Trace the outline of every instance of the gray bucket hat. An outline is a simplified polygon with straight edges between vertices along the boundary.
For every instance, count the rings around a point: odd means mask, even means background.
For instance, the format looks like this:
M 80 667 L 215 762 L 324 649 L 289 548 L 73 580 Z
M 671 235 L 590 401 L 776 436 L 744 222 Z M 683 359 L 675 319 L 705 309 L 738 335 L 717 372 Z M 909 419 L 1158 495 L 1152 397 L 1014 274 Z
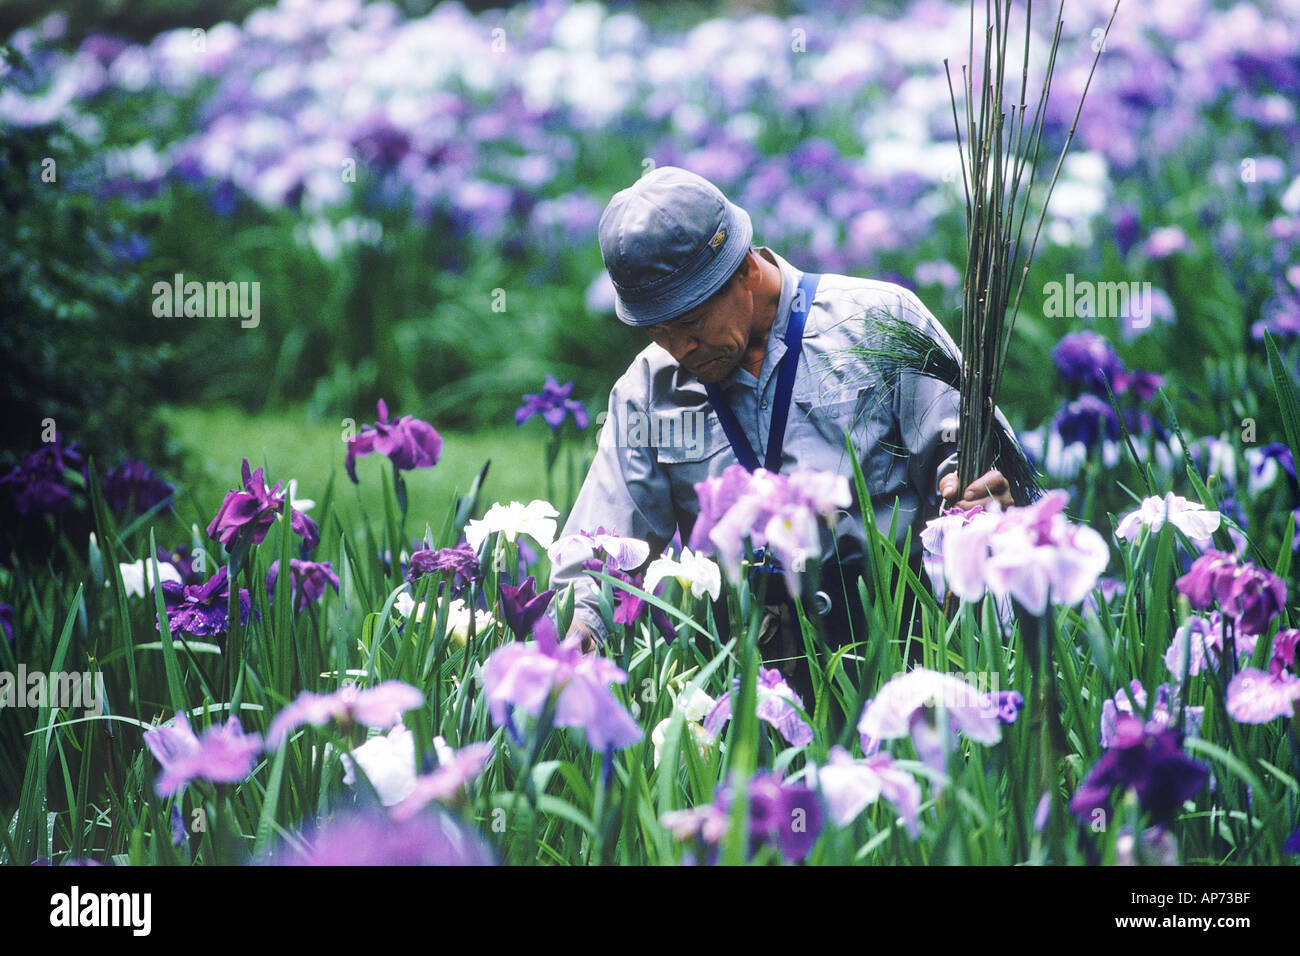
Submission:
M 597 232 L 603 260 L 616 291 L 615 312 L 620 321 L 632 326 L 644 326 L 670 320 L 694 308 L 718 291 L 739 266 L 751 247 L 753 232 L 750 218 L 744 210 L 728 201 L 717 187 L 698 175 L 677 167 L 661 166 L 641 177 L 635 184 L 615 194 L 601 216 Z

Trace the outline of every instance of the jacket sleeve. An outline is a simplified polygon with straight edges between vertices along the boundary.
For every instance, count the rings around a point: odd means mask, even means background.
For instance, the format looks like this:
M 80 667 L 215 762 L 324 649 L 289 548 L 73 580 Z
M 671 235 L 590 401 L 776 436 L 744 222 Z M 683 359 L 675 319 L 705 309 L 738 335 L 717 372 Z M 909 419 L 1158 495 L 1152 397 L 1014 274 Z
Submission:
M 678 524 L 672 507 L 670 480 L 646 441 L 629 444 L 627 438 L 646 433 L 643 427 L 630 427 L 634 416 L 645 416 L 640 421 L 648 421 L 647 411 L 634 396 L 648 395 L 648 380 L 639 390 L 628 380 L 644 370 L 635 367 L 614 386 L 599 434 L 597 452 L 562 532 L 564 536 L 602 528 L 607 532 L 648 541 L 651 557 L 657 556 L 672 538 Z M 575 589 L 574 621 L 585 625 L 599 642 L 605 642 L 609 636 L 600 611 L 599 583 L 582 569 L 582 557 L 573 557 L 551 568 L 551 586 L 562 592 L 571 583 Z M 552 604 L 553 617 L 559 604 L 558 600 Z
M 905 372 L 896 392 L 898 403 L 897 412 L 901 433 L 909 454 L 908 467 L 909 482 L 918 495 L 922 521 L 937 516 L 942 501 L 938 486 L 940 478 L 957 467 L 957 445 L 960 397 L 957 390 L 928 376 Z M 913 293 L 904 290 L 900 295 L 901 317 L 923 329 L 930 337 L 960 359 L 958 347 L 946 331 Z M 1010 436 L 1016 434 L 998 408 L 995 417 Z

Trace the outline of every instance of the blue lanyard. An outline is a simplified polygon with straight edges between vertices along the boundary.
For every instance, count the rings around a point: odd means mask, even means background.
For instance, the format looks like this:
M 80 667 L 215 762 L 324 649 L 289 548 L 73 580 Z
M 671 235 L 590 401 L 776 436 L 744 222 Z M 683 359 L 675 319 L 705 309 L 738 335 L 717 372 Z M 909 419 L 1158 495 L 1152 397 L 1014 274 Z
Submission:
M 804 272 L 792 301 L 785 339 L 786 351 L 781 360 L 764 467 L 768 472 L 779 472 L 783 453 L 783 446 L 790 404 L 801 351 L 805 321 L 821 276 Z M 720 387 L 712 383 L 704 383 L 706 393 L 720 421 L 730 444 L 739 462 L 751 473 L 758 468 L 758 458 Z

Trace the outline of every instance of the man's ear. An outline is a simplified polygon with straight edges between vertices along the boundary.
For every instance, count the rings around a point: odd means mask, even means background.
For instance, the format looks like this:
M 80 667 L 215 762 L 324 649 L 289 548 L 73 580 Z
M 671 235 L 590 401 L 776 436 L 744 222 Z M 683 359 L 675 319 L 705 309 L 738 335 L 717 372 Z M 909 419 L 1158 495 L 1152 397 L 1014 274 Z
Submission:
M 755 250 L 752 246 L 737 268 L 737 275 L 742 283 L 750 287 L 754 287 L 761 276 L 760 264 Z

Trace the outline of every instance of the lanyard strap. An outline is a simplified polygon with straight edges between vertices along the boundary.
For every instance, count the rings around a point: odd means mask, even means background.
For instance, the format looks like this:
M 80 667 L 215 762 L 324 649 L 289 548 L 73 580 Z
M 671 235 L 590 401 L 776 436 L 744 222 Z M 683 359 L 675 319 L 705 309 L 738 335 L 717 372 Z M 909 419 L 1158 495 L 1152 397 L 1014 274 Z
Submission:
M 764 462 L 765 470 L 779 473 L 783 452 L 783 445 L 791 399 L 799 361 L 806 318 L 821 278 L 820 274 L 804 273 L 792 300 L 785 338 L 786 351 L 780 363 L 770 431 Z M 758 458 L 720 387 L 712 383 L 704 383 L 706 392 L 737 458 L 747 471 L 754 472 L 758 467 Z

